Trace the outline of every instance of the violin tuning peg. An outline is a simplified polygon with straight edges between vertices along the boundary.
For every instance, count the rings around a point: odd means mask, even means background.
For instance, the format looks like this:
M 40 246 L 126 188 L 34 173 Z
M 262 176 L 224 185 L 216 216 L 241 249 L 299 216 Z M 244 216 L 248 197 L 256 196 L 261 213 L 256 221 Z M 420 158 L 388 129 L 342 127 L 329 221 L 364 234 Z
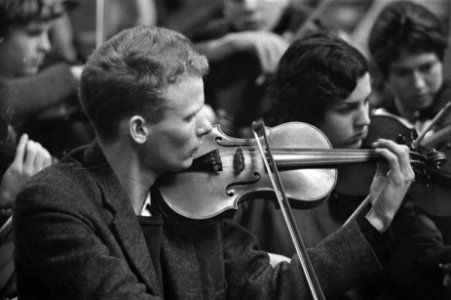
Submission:
M 410 133 L 410 139 L 411 141 L 415 141 L 418 137 L 418 135 L 416 131 L 415 130 L 411 130 Z
M 405 145 L 407 144 L 407 140 L 404 134 L 398 134 L 396 142 L 399 144 L 403 144 Z

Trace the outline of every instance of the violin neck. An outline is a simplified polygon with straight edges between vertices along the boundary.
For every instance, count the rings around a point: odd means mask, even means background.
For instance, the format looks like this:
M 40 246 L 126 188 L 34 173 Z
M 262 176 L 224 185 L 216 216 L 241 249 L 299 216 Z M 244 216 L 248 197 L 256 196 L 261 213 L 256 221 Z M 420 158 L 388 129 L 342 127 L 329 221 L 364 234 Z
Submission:
M 303 168 L 336 167 L 342 165 L 369 162 L 385 162 L 386 160 L 373 149 L 273 149 L 273 153 L 274 159 L 278 167 L 282 169 Z M 424 165 L 424 158 L 421 154 L 410 151 L 410 163 L 413 165 Z
M 382 157 L 373 150 L 347 149 L 343 150 L 337 149 L 288 149 L 290 150 L 282 149 L 274 149 L 273 152 L 274 159 L 278 167 L 282 169 L 290 168 L 297 168 L 336 167 L 340 165 L 367 162 L 380 162 L 385 161 Z

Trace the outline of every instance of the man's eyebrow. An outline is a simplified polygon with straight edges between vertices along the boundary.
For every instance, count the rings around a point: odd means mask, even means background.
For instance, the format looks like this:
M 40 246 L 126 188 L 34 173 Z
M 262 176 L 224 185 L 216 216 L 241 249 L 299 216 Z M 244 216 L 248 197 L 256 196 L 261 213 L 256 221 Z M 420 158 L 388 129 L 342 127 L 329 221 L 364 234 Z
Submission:
M 190 112 L 186 115 L 186 119 L 187 118 L 191 117 L 201 112 L 204 106 L 201 106 L 200 108 L 194 111 Z
M 406 66 L 390 66 L 391 71 L 392 70 L 395 70 L 404 69 L 402 70 L 407 69 L 411 69 L 410 67 Z

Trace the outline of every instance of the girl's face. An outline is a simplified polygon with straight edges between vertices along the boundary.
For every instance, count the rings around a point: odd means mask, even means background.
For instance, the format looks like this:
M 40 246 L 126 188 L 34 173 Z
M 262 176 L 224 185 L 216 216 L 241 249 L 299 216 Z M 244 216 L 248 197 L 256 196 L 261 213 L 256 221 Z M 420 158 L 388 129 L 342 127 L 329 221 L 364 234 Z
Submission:
M 369 111 L 369 97 L 371 93 L 371 87 L 370 76 L 368 73 L 358 79 L 356 87 L 349 97 L 328 107 L 325 113 L 324 121 L 318 124 L 318 128 L 323 131 L 330 141 L 334 148 L 351 148 L 355 149 L 360 148 L 363 140 L 367 136 L 368 126 L 370 124 Z
M 33 75 L 37 73 L 46 55 L 51 47 L 48 36 L 48 32 L 52 24 L 51 22 L 30 22 L 29 24 L 22 26 L 18 26 L 11 28 L 0 44 L 0 78 L 9 78 Z

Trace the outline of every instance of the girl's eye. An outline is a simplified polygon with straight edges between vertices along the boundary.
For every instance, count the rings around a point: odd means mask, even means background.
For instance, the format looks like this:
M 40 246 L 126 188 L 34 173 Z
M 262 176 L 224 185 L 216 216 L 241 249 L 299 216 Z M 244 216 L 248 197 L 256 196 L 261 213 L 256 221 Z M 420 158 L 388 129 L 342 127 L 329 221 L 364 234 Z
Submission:
M 352 110 L 349 108 L 340 108 L 336 110 L 336 112 L 343 115 L 347 114 Z
M 419 70 L 424 73 L 427 73 L 428 72 L 433 68 L 434 64 L 432 63 L 427 63 L 429 64 L 425 64 L 421 66 L 420 66 Z
M 27 32 L 28 36 L 35 37 L 40 35 L 44 32 L 41 30 L 28 30 Z

